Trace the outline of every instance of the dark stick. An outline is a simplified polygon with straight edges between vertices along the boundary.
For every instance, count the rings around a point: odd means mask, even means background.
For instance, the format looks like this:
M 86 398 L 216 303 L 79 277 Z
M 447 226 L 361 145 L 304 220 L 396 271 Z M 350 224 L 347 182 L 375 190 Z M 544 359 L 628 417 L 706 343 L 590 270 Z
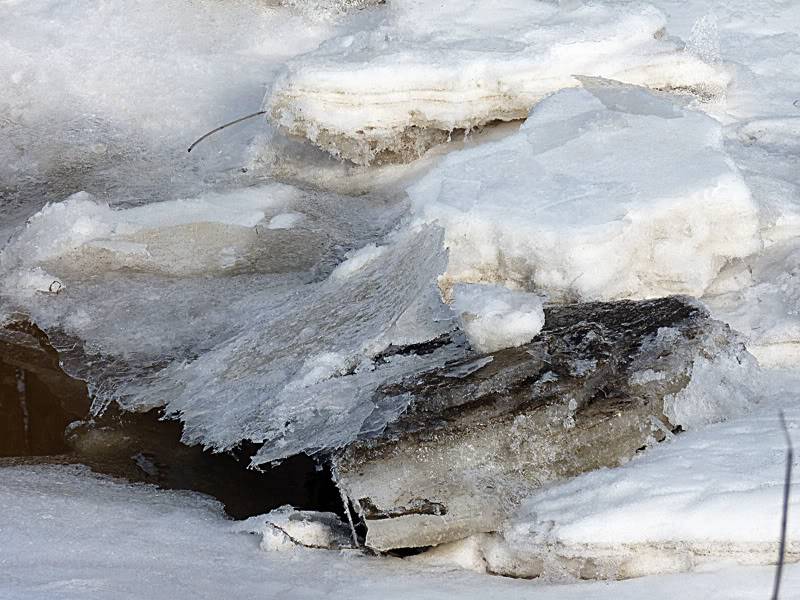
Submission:
M 187 152 L 191 152 L 194 147 L 199 143 L 208 137 L 217 132 L 221 130 L 230 126 L 254 117 L 261 115 L 266 114 L 267 111 L 263 110 L 240 118 L 222 125 L 208 132 L 191 144 L 187 151 Z
M 785 558 L 786 536 L 789 504 L 793 458 L 793 448 L 791 438 L 786 424 L 784 412 L 781 410 L 780 415 L 781 424 L 785 437 L 787 446 L 786 467 L 784 485 L 782 515 L 781 532 L 779 548 L 779 555 L 776 569 L 772 600 L 778 600 L 783 567 Z

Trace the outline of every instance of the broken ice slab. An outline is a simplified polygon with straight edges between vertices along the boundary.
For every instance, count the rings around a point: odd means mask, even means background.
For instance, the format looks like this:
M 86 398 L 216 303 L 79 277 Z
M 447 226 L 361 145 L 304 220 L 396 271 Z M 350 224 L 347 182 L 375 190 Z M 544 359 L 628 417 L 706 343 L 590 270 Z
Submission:
M 726 263 L 760 250 L 758 209 L 745 182 L 725 150 L 718 121 L 640 88 L 596 78 L 582 78 L 585 88 L 558 92 L 540 103 L 518 133 L 498 142 L 453 153 L 408 190 L 420 220 L 439 223 L 445 230 L 445 244 L 450 252 L 445 282 L 493 283 L 548 293 L 552 299 L 587 301 L 648 298 L 679 294 L 700 297 Z
M 259 547 L 266 551 L 286 551 L 302 547 L 320 549 L 337 549 L 352 546 L 351 529 L 335 514 L 330 512 L 308 511 L 299 510 L 289 505 L 285 505 L 262 515 L 252 517 L 234 526 L 234 531 L 245 531 L 263 536 Z
M 671 436 L 674 430 L 722 418 L 728 413 L 746 408 L 747 399 L 740 389 L 753 361 L 735 334 L 726 325 L 710 319 L 704 308 L 680 296 L 654 300 L 552 306 L 546 310 L 546 325 L 538 337 L 524 346 L 502 350 L 477 360 L 474 356 L 441 369 L 382 387 L 379 392 L 384 398 L 403 397 L 410 403 L 406 412 L 376 437 L 352 443 L 332 459 L 337 482 L 367 526 L 366 545 L 377 550 L 434 545 L 464 538 L 474 533 L 496 531 L 520 501 L 538 487 L 594 469 L 619 465 L 647 446 Z
M 746 338 L 748 350 L 756 357 L 761 366 L 775 368 L 796 368 L 800 363 L 800 261 L 800 239 L 794 238 L 771 246 L 763 252 L 728 265 L 720 274 L 704 299 L 715 317 L 726 321 Z
M 433 145 L 448 141 L 454 131 L 465 132 L 488 123 L 526 118 L 533 104 L 554 91 L 579 85 L 574 75 L 602 76 L 659 89 L 687 89 L 713 96 L 726 88 L 728 75 L 717 66 L 706 64 L 664 34 L 665 17 L 652 6 L 635 2 L 563 3 L 511 0 L 491 2 L 451 0 L 434 4 L 417 0 L 398 0 L 389 4 L 387 18 L 376 28 L 338 37 L 288 63 L 285 72 L 276 80 L 265 101 L 270 121 L 283 132 L 307 139 L 335 156 L 360 164 L 412 161 Z

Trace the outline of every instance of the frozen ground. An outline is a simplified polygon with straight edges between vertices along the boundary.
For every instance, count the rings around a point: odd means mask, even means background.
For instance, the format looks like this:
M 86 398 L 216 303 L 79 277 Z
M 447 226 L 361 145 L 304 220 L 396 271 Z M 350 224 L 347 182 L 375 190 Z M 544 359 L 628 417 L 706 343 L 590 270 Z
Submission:
M 540 328 L 538 298 L 503 292 L 447 308 L 434 284 L 446 268 L 460 275 L 438 281 L 448 301 L 453 280 L 491 282 L 567 298 L 646 296 L 679 291 L 702 297 L 718 317 L 741 331 L 761 364 L 800 367 L 800 92 L 800 5 L 790 0 L 622 3 L 445 2 L 255 1 L 215 2 L 0 0 L 0 315 L 24 309 L 65 349 L 65 368 L 89 379 L 99 407 L 113 399 L 138 407 L 166 404 L 187 423 L 186 439 L 224 448 L 247 436 L 268 442 L 256 463 L 336 443 L 390 418 L 402 406 L 374 411 L 368 395 L 387 378 L 441 362 L 441 354 L 373 362 L 390 345 L 431 340 L 470 312 L 475 345 L 514 345 Z M 508 541 L 516 550 L 541 552 L 566 572 L 589 559 L 611 572 L 634 558 L 632 574 L 690 569 L 696 572 L 612 583 L 526 582 L 436 570 L 406 562 L 314 551 L 267 555 L 253 536 L 238 533 L 208 499 L 105 480 L 69 467 L 0 468 L 0 598 L 223 597 L 508 598 L 765 598 L 773 570 L 728 563 L 767 563 L 774 557 L 783 452 L 775 413 L 783 406 L 794 429 L 800 417 L 793 383 L 783 373 L 767 372 L 751 398 L 762 403 L 742 419 L 689 433 L 622 468 L 595 473 L 540 492 L 508 526 Z M 317 123 L 357 140 L 351 157 L 367 163 L 386 140 L 418 124 L 433 124 L 441 133 L 498 118 L 524 118 L 533 102 L 589 73 L 692 93 L 674 97 L 598 82 L 547 97 L 519 132 L 514 124 L 450 140 L 447 134 L 412 139 L 408 159 L 443 141 L 414 164 L 370 168 L 344 164 L 256 119 L 220 133 L 187 155 L 188 144 L 213 126 L 259 109 L 266 95 L 279 129 L 293 130 L 301 108 Z M 547 76 L 547 88 L 528 89 L 504 65 Z M 800 570 L 790 565 L 783 598 L 800 597 Z M 570 69 L 550 73 L 539 59 L 548 51 L 568 61 Z M 454 553 L 467 567 L 486 565 L 480 547 Z M 790 530 L 793 556 L 799 551 L 795 492 Z M 364 92 L 377 86 L 397 102 L 388 105 Z M 336 135 L 317 145 L 346 156 Z M 410 220 L 436 221 L 445 231 L 413 228 Z M 321 131 L 304 123 L 296 132 L 313 139 Z M 545 207 L 547 218 L 534 218 L 529 207 Z M 337 195 L 355 189 L 371 192 L 358 197 Z M 598 62 L 582 63 L 586 48 Z

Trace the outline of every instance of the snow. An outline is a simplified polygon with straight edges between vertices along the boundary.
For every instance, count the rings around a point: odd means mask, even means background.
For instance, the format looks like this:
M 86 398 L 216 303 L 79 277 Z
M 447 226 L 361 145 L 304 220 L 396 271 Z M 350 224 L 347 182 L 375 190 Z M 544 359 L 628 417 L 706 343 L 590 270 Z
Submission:
M 655 297 L 672 294 L 701 296 L 727 261 L 759 251 L 758 210 L 743 179 L 723 149 L 720 125 L 713 119 L 642 89 L 599 80 L 584 79 L 584 89 L 560 91 L 539 104 L 519 132 L 505 140 L 452 154 L 408 190 L 416 212 L 422 221 L 435 222 L 445 228 L 449 259 L 446 277 L 451 281 L 498 283 L 575 299 L 588 300 Z
M 783 408 L 795 438 L 800 411 L 791 395 L 797 384 L 797 373 L 774 373 L 761 380 L 761 405 L 745 416 L 679 436 L 619 468 L 599 470 L 533 494 L 506 527 L 505 539 L 523 551 L 564 561 L 571 557 L 590 558 L 598 565 L 610 563 L 633 574 L 665 572 L 696 568 L 704 563 L 734 560 L 740 563 L 770 563 L 776 557 L 784 481 L 786 443 L 777 412 Z M 800 553 L 800 527 L 796 518 L 789 518 L 789 553 Z M 800 487 L 794 482 L 790 502 L 790 515 L 800 510 Z
M 722 568 L 713 572 L 651 577 L 625 582 L 557 583 L 490 578 L 472 573 L 419 567 L 401 560 L 299 548 L 292 552 L 265 552 L 259 549 L 259 537 L 242 533 L 241 524 L 225 520 L 220 506 L 206 497 L 186 492 L 164 491 L 148 485 L 133 485 L 91 474 L 86 468 L 66 466 L 0 467 L 0 530 L 4 539 L 0 547 L 0 593 L 4 598 L 35 599 L 150 598 L 154 600 L 187 597 L 202 599 L 265 597 L 294 600 L 329 597 L 400 599 L 404 598 L 463 599 L 540 598 L 571 600 L 590 597 L 600 600 L 669 599 L 679 597 L 691 600 L 747 600 L 766 597 L 772 584 L 773 568 Z M 791 564 L 786 568 L 782 598 L 791 598 L 800 593 L 800 570 Z
M 132 410 L 162 406 L 185 421 L 185 440 L 221 449 L 247 438 L 267 442 L 254 464 L 337 445 L 380 428 L 406 405 L 374 406 L 370 395 L 385 382 L 444 364 L 464 349 L 378 359 L 389 346 L 429 341 L 461 324 L 475 350 L 522 344 L 540 328 L 540 296 L 552 301 L 688 294 L 702 298 L 717 317 L 738 330 L 761 365 L 795 368 L 800 364 L 799 280 L 800 188 L 798 88 L 800 84 L 800 4 L 778 0 L 654 0 L 650 2 L 422 1 L 313 0 L 210 2 L 5 0 L 0 9 L 0 239 L 0 316 L 23 310 L 53 337 L 69 372 L 88 379 L 98 409 L 115 399 Z M 734 364 L 712 368 L 699 356 L 688 388 L 664 407 L 688 431 L 621 467 L 588 474 L 537 492 L 501 534 L 470 539 L 413 561 L 295 548 L 288 552 L 262 552 L 267 520 L 234 525 L 210 499 L 102 478 L 72 467 L 0 467 L 0 597 L 16 598 L 332 597 L 427 598 L 764 598 L 772 585 L 772 567 L 741 567 L 775 560 L 784 453 L 776 410 L 785 409 L 794 435 L 799 414 L 788 375 L 768 372 L 744 386 L 733 379 Z M 258 119 L 225 130 L 187 154 L 188 143 L 217 125 L 257 110 L 265 95 L 273 129 Z M 497 573 L 546 573 L 564 583 L 512 581 L 447 570 L 452 565 Z M 444 141 L 415 165 L 361 168 L 322 157 L 323 150 L 361 164 L 414 159 Z M 629 582 L 575 583 L 570 577 L 625 577 L 694 569 L 692 574 L 650 576 Z M 798 557 L 797 492 L 794 485 L 790 517 L 790 557 Z M 789 565 L 783 598 L 800 596 L 800 570 Z M 491 121 L 528 118 L 519 133 L 513 123 L 471 134 Z M 280 132 L 303 136 L 324 150 L 282 139 Z M 303 526 L 291 533 L 314 542 L 321 531 Z M 309 182 L 316 190 L 274 182 L 270 177 Z M 410 225 L 407 200 L 393 193 L 407 185 L 413 206 Z M 279 534 L 264 545 L 289 548 Z M 436 282 L 456 310 L 442 303 Z M 627 87 L 596 76 L 649 87 Z
M 529 342 L 542 330 L 545 320 L 541 298 L 531 293 L 511 291 L 501 286 L 461 284 L 454 288 L 451 308 L 458 316 L 460 324 L 472 348 L 481 353 L 493 352 L 504 348 L 520 346 Z
M 658 88 L 692 89 L 713 95 L 723 91 L 729 76 L 720 68 L 706 64 L 663 35 L 664 16 L 649 4 L 630 2 L 556 4 L 547 2 L 508 0 L 492 2 L 449 0 L 433 4 L 419 0 L 400 0 L 391 3 L 389 16 L 378 27 L 337 37 L 288 63 L 285 71 L 275 82 L 266 100 L 272 122 L 290 134 L 304 136 L 330 153 L 363 165 L 386 159 L 407 161 L 419 157 L 430 145 L 447 140 L 453 130 L 467 130 L 494 121 L 524 118 L 534 103 L 553 91 L 578 85 L 574 75 L 603 76 Z

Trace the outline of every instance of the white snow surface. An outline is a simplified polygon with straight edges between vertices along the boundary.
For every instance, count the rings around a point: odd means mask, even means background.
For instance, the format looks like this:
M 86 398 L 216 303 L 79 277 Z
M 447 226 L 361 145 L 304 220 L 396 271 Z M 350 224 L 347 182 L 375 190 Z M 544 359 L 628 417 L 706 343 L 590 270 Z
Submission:
M 664 37 L 665 17 L 650 4 L 631 2 L 585 2 L 563 3 L 505 0 L 488 3 L 477 0 L 447 0 L 433 3 L 422 0 L 398 0 L 390 3 L 388 17 L 376 28 L 337 37 L 290 62 L 285 71 L 275 82 L 265 102 L 273 122 L 290 133 L 302 135 L 334 154 L 363 165 L 371 162 L 382 152 L 415 158 L 426 149 L 423 130 L 451 131 L 476 127 L 492 121 L 524 118 L 534 103 L 553 91 L 578 85 L 575 75 L 603 76 L 658 88 L 689 88 L 713 94 L 723 91 L 729 76 L 717 65 L 709 65 Z
M 472 348 L 481 353 L 487 353 L 510 347 L 515 347 L 528 343 L 541 331 L 545 321 L 542 298 L 534 294 L 510 290 L 501 286 L 490 285 L 460 284 L 454 287 L 451 308 L 458 316 L 460 324 Z
M 797 373 L 784 372 L 759 379 L 761 404 L 745 416 L 681 435 L 620 467 L 592 472 L 532 494 L 509 523 L 504 537 L 522 551 L 594 558 L 598 560 L 635 561 L 638 552 L 643 562 L 659 558 L 664 570 L 694 568 L 706 561 L 734 560 L 744 563 L 771 563 L 777 554 L 785 471 L 786 440 L 780 424 L 779 411 L 784 409 L 792 437 L 796 440 L 800 413 L 796 399 Z M 788 533 L 788 551 L 796 555 L 800 550 L 800 521 L 790 516 Z M 800 510 L 800 483 L 791 484 L 790 515 Z M 638 572 L 653 572 L 652 566 L 638 568 Z
M 721 128 L 715 120 L 642 89 L 600 80 L 584 79 L 585 89 L 560 91 L 538 105 L 519 132 L 500 142 L 454 153 L 408 190 L 416 212 L 423 221 L 436 222 L 445 228 L 449 259 L 447 278 L 455 282 L 492 282 L 584 300 L 608 300 L 682 294 L 701 296 L 727 260 L 751 254 L 760 249 L 758 210 L 738 170 L 723 149 Z

